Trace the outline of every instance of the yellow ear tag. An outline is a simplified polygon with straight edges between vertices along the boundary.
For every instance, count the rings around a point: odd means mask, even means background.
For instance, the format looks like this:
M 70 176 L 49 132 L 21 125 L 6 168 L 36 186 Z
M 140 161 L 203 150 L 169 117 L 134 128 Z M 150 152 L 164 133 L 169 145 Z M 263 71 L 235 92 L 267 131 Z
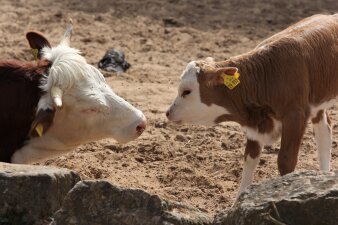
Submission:
M 34 60 L 38 61 L 38 49 L 31 49 L 34 59 Z
M 224 84 L 226 86 L 231 90 L 235 87 L 240 83 L 240 80 L 238 79 L 240 75 L 237 71 L 234 75 L 231 75 L 223 74 Z
M 43 126 L 40 122 L 35 128 L 36 131 L 40 138 L 42 136 L 43 132 Z

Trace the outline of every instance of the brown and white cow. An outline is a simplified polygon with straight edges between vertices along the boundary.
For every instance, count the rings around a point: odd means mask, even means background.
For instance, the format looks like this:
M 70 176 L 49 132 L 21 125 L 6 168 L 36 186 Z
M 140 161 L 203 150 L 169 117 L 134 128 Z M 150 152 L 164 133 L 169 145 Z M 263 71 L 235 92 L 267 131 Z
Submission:
M 120 142 L 128 142 L 138 137 L 144 131 L 146 124 L 145 117 L 142 112 L 115 94 L 105 80 L 102 74 L 94 67 L 86 62 L 85 58 L 81 56 L 79 50 L 69 47 L 72 25 L 70 24 L 60 44 L 52 48 L 47 39 L 37 32 L 29 32 L 26 36 L 31 47 L 36 50 L 38 62 L 27 62 L 14 60 L 0 61 L 0 161 L 16 163 L 27 163 L 39 161 L 46 158 L 68 152 L 81 144 L 105 138 L 113 138 Z
M 278 168 L 281 175 L 294 171 L 297 161 L 300 144 L 308 119 L 312 120 L 315 137 L 317 144 L 320 169 L 324 171 L 330 171 L 331 145 L 331 125 L 326 110 L 335 103 L 338 93 L 338 14 L 334 15 L 316 15 L 303 20 L 278 33 L 262 42 L 254 49 L 246 53 L 221 62 L 205 61 L 193 61 L 188 64 L 182 75 L 178 90 L 178 95 L 166 113 L 169 120 L 178 123 L 185 123 L 211 125 L 226 121 L 234 121 L 240 124 L 246 131 L 247 140 L 244 157 L 244 166 L 239 193 L 252 183 L 254 170 L 257 166 L 262 148 L 275 142 L 281 137 L 281 146 L 278 156 Z

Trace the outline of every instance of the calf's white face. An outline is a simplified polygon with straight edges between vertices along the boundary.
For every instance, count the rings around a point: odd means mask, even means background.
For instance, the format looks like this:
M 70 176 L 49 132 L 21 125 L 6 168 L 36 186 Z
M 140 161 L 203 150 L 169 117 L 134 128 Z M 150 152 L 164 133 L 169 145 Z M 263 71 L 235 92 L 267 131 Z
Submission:
M 209 106 L 201 101 L 200 89 L 200 85 L 198 79 L 200 68 L 197 66 L 195 61 L 193 61 L 188 64 L 186 68 L 183 72 L 181 76 L 181 80 L 178 88 L 178 92 L 176 97 L 166 113 L 167 118 L 171 121 L 177 123 L 184 123 L 200 125 L 211 125 L 215 124 L 215 120 L 220 116 L 228 113 L 228 111 L 224 108 L 213 104 Z

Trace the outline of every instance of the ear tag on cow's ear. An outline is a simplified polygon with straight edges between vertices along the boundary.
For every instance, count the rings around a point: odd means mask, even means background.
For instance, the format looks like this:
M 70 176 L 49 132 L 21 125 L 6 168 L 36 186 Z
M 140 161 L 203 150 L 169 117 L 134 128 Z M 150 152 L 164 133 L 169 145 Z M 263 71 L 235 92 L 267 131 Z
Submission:
M 36 131 L 40 138 L 42 136 L 43 132 L 43 126 L 40 122 L 35 128 Z
M 31 49 L 32 55 L 33 53 L 34 60 L 38 61 L 38 49 Z
M 223 76 L 224 84 L 226 86 L 231 90 L 237 86 L 240 82 L 239 77 L 240 75 L 237 70 L 236 73 L 232 75 L 225 74 L 221 75 Z

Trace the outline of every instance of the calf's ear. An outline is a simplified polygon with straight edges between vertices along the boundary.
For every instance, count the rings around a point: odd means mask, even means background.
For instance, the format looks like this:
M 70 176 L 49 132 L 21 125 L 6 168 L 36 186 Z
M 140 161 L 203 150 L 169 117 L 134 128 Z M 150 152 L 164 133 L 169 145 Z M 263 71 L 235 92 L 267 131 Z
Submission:
M 234 76 L 238 70 L 238 68 L 234 67 L 224 67 L 222 68 L 214 69 L 206 71 L 203 72 L 206 80 L 207 85 L 210 86 L 220 85 L 224 85 L 224 75 L 230 76 Z
M 238 68 L 236 67 L 223 67 L 225 68 L 221 68 L 217 69 L 216 73 L 220 75 L 228 75 L 233 76 L 238 70 Z
M 55 112 L 55 110 L 49 109 L 40 109 L 37 113 L 33 122 L 32 123 L 31 128 L 29 134 L 30 137 L 40 137 L 46 133 L 52 124 L 54 118 Z
M 51 47 L 50 43 L 49 42 L 41 33 L 35 31 L 31 31 L 26 33 L 26 39 L 27 39 L 35 57 L 38 59 L 40 59 L 42 54 L 41 53 L 42 48 L 47 47 Z

